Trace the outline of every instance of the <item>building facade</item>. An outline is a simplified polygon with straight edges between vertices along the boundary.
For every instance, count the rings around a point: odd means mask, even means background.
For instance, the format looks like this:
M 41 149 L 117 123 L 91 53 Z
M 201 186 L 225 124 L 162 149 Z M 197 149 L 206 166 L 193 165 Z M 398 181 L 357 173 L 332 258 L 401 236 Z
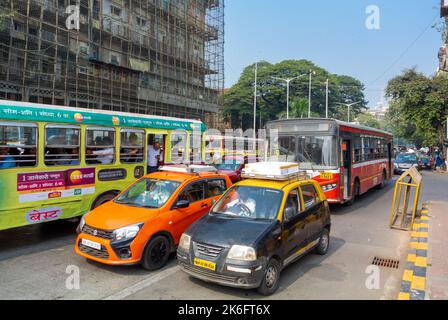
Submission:
M 224 0 L 0 0 L 0 10 L 10 10 L 11 17 L 0 32 L 0 99 L 4 99 L 98 109 L 209 120 L 212 126 L 219 108 L 219 95 L 224 85 Z

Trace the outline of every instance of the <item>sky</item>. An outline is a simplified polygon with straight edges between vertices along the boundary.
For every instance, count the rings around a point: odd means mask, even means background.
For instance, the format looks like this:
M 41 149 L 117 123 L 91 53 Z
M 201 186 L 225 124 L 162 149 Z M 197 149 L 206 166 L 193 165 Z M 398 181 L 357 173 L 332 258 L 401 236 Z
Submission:
M 375 108 L 379 102 L 384 101 L 384 89 L 390 79 L 399 74 L 402 70 L 416 66 L 417 70 L 429 75 L 435 74 L 438 66 L 438 51 L 442 43 L 442 36 L 433 26 L 436 22 L 440 22 L 440 0 L 251 0 L 225 0 L 225 87 L 230 87 L 236 83 L 244 67 L 257 61 L 264 60 L 274 63 L 287 59 L 307 59 L 333 73 L 348 75 L 359 79 L 366 87 L 365 94 L 371 108 Z M 365 13 L 370 5 L 376 6 L 379 20 L 371 12 Z M 367 29 L 366 24 L 367 20 L 375 29 Z

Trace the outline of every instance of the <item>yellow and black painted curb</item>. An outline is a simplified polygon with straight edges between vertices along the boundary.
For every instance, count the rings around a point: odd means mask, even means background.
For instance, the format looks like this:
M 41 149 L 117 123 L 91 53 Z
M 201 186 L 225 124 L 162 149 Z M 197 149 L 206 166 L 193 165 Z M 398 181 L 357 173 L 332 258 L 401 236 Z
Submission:
M 401 289 L 397 300 L 424 300 L 426 295 L 426 282 L 428 262 L 428 254 L 429 210 L 429 204 L 425 203 L 422 207 L 420 218 L 415 221 L 413 230 L 411 234 L 410 246 L 407 258 L 407 262 L 402 281 Z

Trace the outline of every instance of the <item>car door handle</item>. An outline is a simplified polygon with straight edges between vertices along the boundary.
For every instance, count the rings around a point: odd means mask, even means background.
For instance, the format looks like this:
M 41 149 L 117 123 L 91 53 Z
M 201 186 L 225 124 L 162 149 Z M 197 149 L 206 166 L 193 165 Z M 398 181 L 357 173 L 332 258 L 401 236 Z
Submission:
M 202 208 L 208 207 L 208 204 L 202 204 L 201 207 Z

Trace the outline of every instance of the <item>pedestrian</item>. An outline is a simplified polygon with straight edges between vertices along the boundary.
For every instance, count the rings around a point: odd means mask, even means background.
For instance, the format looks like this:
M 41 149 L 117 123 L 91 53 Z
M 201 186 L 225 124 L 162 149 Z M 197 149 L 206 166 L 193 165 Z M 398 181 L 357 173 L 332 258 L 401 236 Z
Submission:
M 149 174 L 158 171 L 160 164 L 163 160 L 163 155 L 159 141 L 155 141 L 153 145 L 149 145 L 148 148 L 148 162 L 147 173 Z

